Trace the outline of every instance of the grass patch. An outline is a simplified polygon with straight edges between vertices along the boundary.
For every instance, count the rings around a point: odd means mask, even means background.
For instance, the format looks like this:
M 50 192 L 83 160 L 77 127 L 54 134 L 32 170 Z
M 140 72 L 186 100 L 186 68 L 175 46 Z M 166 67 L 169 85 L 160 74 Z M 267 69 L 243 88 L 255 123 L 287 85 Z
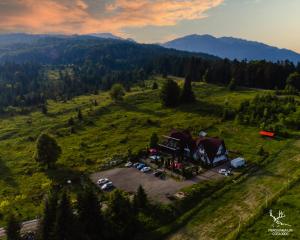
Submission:
M 151 90 L 151 83 L 148 89 L 143 90 L 138 87 L 134 88 L 127 94 L 123 103 L 112 103 L 107 92 L 103 92 L 98 95 L 81 96 L 66 102 L 49 101 L 47 116 L 38 111 L 29 114 L 10 117 L 4 117 L 0 119 L 0 217 L 0 225 L 3 225 L 3 217 L 9 210 L 14 210 L 25 220 L 34 218 L 41 213 L 41 203 L 44 195 L 49 189 L 52 182 L 57 182 L 65 184 L 68 179 L 76 179 L 83 174 L 88 174 L 99 170 L 102 165 L 116 155 L 126 155 L 129 148 L 134 153 L 146 147 L 153 132 L 160 134 L 166 134 L 173 128 L 189 128 L 196 136 L 201 129 L 206 129 L 210 136 L 219 136 L 224 138 L 228 149 L 237 151 L 250 162 L 259 163 L 262 159 L 256 154 L 261 145 L 271 154 L 275 153 L 289 142 L 289 140 L 268 141 L 259 137 L 257 128 L 236 125 L 233 121 L 222 122 L 219 113 L 226 101 L 232 107 L 236 107 L 241 101 L 253 98 L 259 90 L 246 89 L 232 92 L 223 87 L 202 83 L 195 83 L 194 87 L 197 99 L 195 104 L 172 109 L 162 107 L 159 98 L 159 90 Z M 33 156 L 35 149 L 35 141 L 40 133 L 45 131 L 55 136 L 63 151 L 62 155 L 58 162 L 57 170 L 50 172 L 45 171 L 34 161 Z M 83 116 L 82 122 L 77 119 L 77 109 L 81 109 Z M 67 123 L 72 116 L 75 120 L 75 125 L 70 127 Z M 98 106 L 94 106 L 93 100 L 98 101 Z M 155 79 L 161 87 L 161 79 Z

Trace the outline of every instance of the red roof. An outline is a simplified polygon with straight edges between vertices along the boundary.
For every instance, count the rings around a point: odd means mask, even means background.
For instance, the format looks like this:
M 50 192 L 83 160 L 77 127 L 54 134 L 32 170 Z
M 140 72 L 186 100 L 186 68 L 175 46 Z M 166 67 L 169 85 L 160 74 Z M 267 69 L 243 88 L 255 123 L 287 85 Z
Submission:
M 266 131 L 260 131 L 260 135 L 263 136 L 271 137 L 275 137 L 275 133 Z
M 170 137 L 173 138 L 178 139 L 179 141 L 179 143 L 183 148 L 187 146 L 191 149 L 194 149 L 194 145 L 195 145 L 193 138 L 190 132 L 186 130 L 181 131 L 179 130 L 172 130 L 171 134 L 170 132 Z
M 197 139 L 196 144 L 197 146 L 202 145 L 206 152 L 209 158 L 210 159 L 214 159 L 214 158 L 216 155 L 220 146 L 223 145 L 225 148 L 225 144 L 223 140 L 218 138 L 204 137 L 205 138 L 201 137 Z

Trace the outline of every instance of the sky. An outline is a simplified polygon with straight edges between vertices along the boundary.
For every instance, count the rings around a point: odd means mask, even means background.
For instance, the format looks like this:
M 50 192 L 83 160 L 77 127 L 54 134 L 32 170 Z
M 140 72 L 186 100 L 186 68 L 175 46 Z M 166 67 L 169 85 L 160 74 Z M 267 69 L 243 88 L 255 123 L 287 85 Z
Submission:
M 287 48 L 300 53 L 300 0 L 0 0 L 0 33 L 7 33 L 15 32 L 38 33 L 83 34 L 109 32 L 127 38 L 132 38 L 140 42 L 163 42 L 191 34 L 210 34 L 218 37 L 223 36 L 229 36 L 258 41 L 282 48 Z

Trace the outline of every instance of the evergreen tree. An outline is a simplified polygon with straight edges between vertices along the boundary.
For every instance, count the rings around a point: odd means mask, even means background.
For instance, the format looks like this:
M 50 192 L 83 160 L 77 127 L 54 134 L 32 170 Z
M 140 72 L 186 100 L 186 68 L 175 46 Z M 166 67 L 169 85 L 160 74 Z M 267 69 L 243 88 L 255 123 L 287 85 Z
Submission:
M 46 115 L 48 113 L 48 109 L 46 104 L 45 104 L 43 105 L 42 106 L 42 113 Z
M 48 197 L 45 202 L 44 210 L 42 219 L 39 225 L 38 234 L 40 239 L 43 240 L 52 240 L 53 238 L 53 234 L 56 218 L 57 205 L 58 201 L 58 196 L 56 191 L 52 191 Z
M 300 73 L 296 72 L 292 72 L 294 73 L 291 73 L 288 77 L 286 81 L 286 87 L 291 86 L 296 89 L 299 90 L 300 90 Z
M 84 236 L 88 236 L 88 239 L 93 240 L 95 240 L 102 239 L 105 227 L 104 224 L 104 220 L 101 213 L 101 208 L 97 196 L 92 189 L 88 188 L 78 195 L 77 201 L 78 217 Z
M 146 208 L 148 205 L 148 198 L 146 193 L 143 187 L 142 188 L 141 184 L 137 190 L 137 192 L 134 196 L 134 201 L 133 199 L 134 205 L 134 207 L 137 209 L 142 209 L 142 210 Z
M 190 103 L 195 101 L 195 97 L 193 92 L 192 89 L 191 81 L 192 83 L 191 75 L 188 75 L 185 79 L 185 80 L 183 88 L 181 95 L 181 102 L 184 103 Z
M 150 139 L 150 145 L 149 143 L 150 147 L 151 148 L 156 148 L 158 145 L 159 139 L 157 134 L 155 133 L 153 133 Z
M 69 117 L 68 124 L 69 126 L 73 126 L 75 123 L 74 119 L 72 116 L 70 119 Z
M 66 192 L 64 192 L 58 205 L 57 209 L 56 218 L 53 235 L 55 240 L 71 240 L 78 239 L 78 236 L 74 235 L 76 234 L 75 224 L 76 225 L 71 205 L 69 197 Z
M 13 214 L 12 214 L 8 217 L 5 230 L 7 238 L 7 240 L 20 240 L 21 238 L 20 229 L 21 231 L 21 225 Z
M 110 225 L 111 228 L 109 232 L 112 236 L 109 237 L 109 239 L 118 239 L 120 240 L 133 239 L 136 232 L 136 228 L 137 222 L 135 214 L 131 204 L 129 200 L 121 191 L 117 189 L 112 192 L 108 203 L 107 216 L 110 220 L 111 224 Z
M 207 69 L 203 75 L 202 80 L 204 82 L 209 82 L 209 69 Z
M 157 82 L 154 82 L 152 86 L 152 90 L 154 90 L 158 89 L 158 85 Z
M 231 91 L 235 90 L 236 88 L 236 82 L 234 78 L 233 77 L 228 85 L 228 89 Z
M 52 168 L 58 159 L 61 154 L 61 149 L 54 138 L 44 133 L 39 136 L 37 142 L 35 155 L 35 159 L 38 163 L 39 162 L 48 166 L 48 168 Z
M 80 122 L 83 118 L 82 112 L 80 108 L 77 112 L 77 117 L 79 121 L 80 119 Z
M 166 107 L 174 107 L 178 106 L 179 103 L 180 89 L 177 83 L 174 81 L 170 79 L 167 79 L 161 90 L 160 96 L 162 101 L 162 104 Z

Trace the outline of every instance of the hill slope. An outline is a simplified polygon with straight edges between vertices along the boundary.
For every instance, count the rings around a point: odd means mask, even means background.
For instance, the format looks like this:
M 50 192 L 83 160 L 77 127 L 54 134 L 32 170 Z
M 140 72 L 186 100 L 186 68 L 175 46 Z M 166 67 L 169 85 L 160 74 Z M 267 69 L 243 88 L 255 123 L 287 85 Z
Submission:
M 0 35 L 0 63 L 5 61 L 21 63 L 28 61 L 37 62 L 43 64 L 67 64 L 80 63 L 88 58 L 94 61 L 98 61 L 103 62 L 106 58 L 112 61 L 121 60 L 117 63 L 127 65 L 144 62 L 150 59 L 164 55 L 196 55 L 208 59 L 216 59 L 215 57 L 207 54 L 193 54 L 176 50 L 166 49 L 158 45 L 146 44 L 139 44 L 129 40 L 123 40 L 83 35 L 74 35 L 70 36 L 62 35 L 40 35 L 18 34 L 10 34 L 8 35 Z
M 281 49 L 267 45 L 262 43 L 229 37 L 224 37 L 218 38 L 208 35 L 190 35 L 184 37 L 173 40 L 163 44 L 164 47 L 193 52 L 202 52 L 225 58 L 243 60 L 243 59 L 254 60 L 266 60 L 275 62 L 279 60 L 289 60 L 296 63 L 300 61 L 300 54 L 286 49 Z

